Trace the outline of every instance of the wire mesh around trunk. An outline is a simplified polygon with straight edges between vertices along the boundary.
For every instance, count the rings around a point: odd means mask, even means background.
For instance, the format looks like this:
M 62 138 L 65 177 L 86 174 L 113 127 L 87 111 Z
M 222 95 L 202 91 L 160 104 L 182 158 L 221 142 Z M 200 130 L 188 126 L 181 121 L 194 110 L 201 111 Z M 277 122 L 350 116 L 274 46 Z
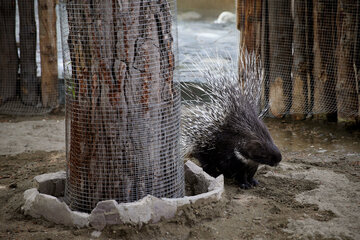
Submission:
M 179 151 L 180 113 L 180 93 L 174 70 L 175 66 L 176 35 L 175 12 L 176 0 L 150 0 L 146 1 L 110 0 L 89 1 L 85 0 L 66 0 L 61 3 L 62 34 L 66 89 L 66 135 L 67 157 L 67 178 L 65 194 L 65 201 L 73 209 L 90 212 L 100 200 L 114 199 L 120 202 L 130 202 L 138 200 L 149 194 L 158 197 L 181 197 L 184 193 L 183 163 Z

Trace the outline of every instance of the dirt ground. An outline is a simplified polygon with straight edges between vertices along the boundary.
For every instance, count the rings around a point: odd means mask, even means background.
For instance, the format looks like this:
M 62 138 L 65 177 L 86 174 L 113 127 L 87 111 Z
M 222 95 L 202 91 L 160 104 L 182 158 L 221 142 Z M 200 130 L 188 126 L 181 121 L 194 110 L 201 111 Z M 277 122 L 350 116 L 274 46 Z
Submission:
M 34 175 L 63 170 L 65 166 L 64 140 L 64 126 L 63 115 L 45 117 L 21 118 L 0 117 L 0 239 L 124 239 L 257 239 L 360 239 L 360 130 L 345 130 L 333 124 L 319 124 L 308 122 L 289 123 L 284 121 L 267 120 L 267 124 L 276 143 L 283 153 L 283 160 L 279 167 L 274 168 L 263 166 L 256 175 L 261 185 L 253 189 L 243 191 L 230 179 L 225 180 L 225 191 L 222 201 L 205 205 L 198 203 L 194 206 L 189 206 L 182 209 L 177 216 L 173 219 L 143 226 L 131 226 L 127 225 L 108 227 L 100 233 L 90 229 L 78 229 L 56 225 L 41 219 L 35 219 L 22 214 L 21 209 L 23 192 L 32 187 Z

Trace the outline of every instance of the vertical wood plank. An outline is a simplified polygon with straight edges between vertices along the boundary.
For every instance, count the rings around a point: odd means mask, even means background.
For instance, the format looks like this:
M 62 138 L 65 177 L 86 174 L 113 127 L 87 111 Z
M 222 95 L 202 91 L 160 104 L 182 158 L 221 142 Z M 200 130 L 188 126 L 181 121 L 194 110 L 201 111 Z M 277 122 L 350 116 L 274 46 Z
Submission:
M 0 46 L 2 46 L 0 52 L 0 105 L 10 99 L 15 97 L 16 93 L 16 86 L 18 70 L 18 59 L 16 42 L 15 35 L 15 25 L 16 3 L 15 1 L 4 0 L 0 0 Z
M 40 34 L 39 32 L 40 40 L 41 70 L 41 89 L 42 103 L 43 107 L 50 107 L 55 108 L 58 104 L 58 74 L 57 51 L 57 45 L 56 22 L 56 1 L 52 0 L 38 0 L 39 24 Z
M 24 104 L 32 106 L 36 106 L 38 103 L 40 98 L 39 95 L 39 81 L 36 75 L 36 29 L 34 7 L 34 0 L 19 0 L 18 3 L 19 8 L 20 24 L 20 87 L 21 99 Z

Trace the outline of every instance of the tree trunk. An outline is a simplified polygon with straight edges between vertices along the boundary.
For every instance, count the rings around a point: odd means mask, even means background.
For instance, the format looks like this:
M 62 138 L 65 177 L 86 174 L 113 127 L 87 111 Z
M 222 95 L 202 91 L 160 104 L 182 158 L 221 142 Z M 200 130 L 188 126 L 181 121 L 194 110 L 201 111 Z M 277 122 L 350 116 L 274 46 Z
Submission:
M 41 69 L 41 87 L 42 103 L 43 107 L 49 107 L 53 108 L 57 106 L 58 94 L 58 75 L 57 52 L 56 22 L 56 1 L 52 0 L 38 0 L 39 4 L 38 10 L 39 8 L 40 38 Z
M 294 21 L 293 40 L 294 38 L 293 46 L 294 50 L 293 65 L 293 84 L 292 103 L 292 107 L 291 111 L 293 119 L 298 120 L 305 119 L 308 111 L 308 90 L 307 71 L 306 32 L 306 18 L 307 16 L 306 1 L 295 1 L 293 6 L 294 10 Z
M 4 102 L 16 96 L 16 86 L 18 66 L 18 59 L 16 43 L 15 34 L 15 26 L 16 2 L 7 0 L 0 0 L 0 44 L 1 48 L 0 55 L 0 105 Z
M 72 80 L 67 80 L 67 117 L 70 141 L 68 156 L 69 167 L 67 200 L 72 209 L 90 211 L 99 200 L 114 199 L 121 203 L 135 201 L 149 194 L 159 197 L 178 197 L 183 194 L 175 184 L 176 179 L 169 170 L 177 159 L 175 146 L 169 147 L 169 143 L 174 141 L 174 130 L 169 127 L 179 116 L 176 111 L 177 101 L 173 84 L 174 57 L 172 51 L 172 43 L 170 10 L 166 0 L 137 2 L 122 0 L 96 0 L 89 4 L 87 0 L 72 0 L 67 5 L 69 28 L 69 47 L 72 65 Z
M 262 14 L 261 35 L 261 58 L 263 70 L 264 71 L 263 78 L 264 76 L 263 84 L 263 88 L 261 104 L 262 104 L 262 109 L 267 109 L 269 106 L 269 85 L 270 79 L 269 46 L 269 28 L 268 7 L 268 1 L 264 0 L 262 6 Z
M 315 119 L 326 119 L 330 120 L 336 112 L 335 77 L 336 76 L 335 71 L 336 62 L 335 58 L 336 40 L 336 23 L 335 25 L 336 14 L 337 0 L 313 0 L 313 18 L 314 22 L 313 26 L 314 34 L 314 102 L 313 111 Z
M 269 43 L 270 77 L 269 92 L 270 112 L 276 117 L 282 117 L 290 111 L 292 98 L 291 99 L 292 87 L 291 71 L 292 65 L 292 35 L 293 25 L 291 15 L 291 1 L 285 0 L 268 0 L 269 22 Z
M 338 114 L 338 122 L 355 123 L 358 113 L 358 98 L 356 90 L 356 82 L 354 65 L 355 67 L 357 62 L 354 62 L 354 47 L 357 41 L 356 30 L 356 17 L 357 13 L 356 4 L 351 0 L 338 0 L 337 19 L 338 41 L 337 53 L 338 61 L 337 71 L 336 94 Z
M 39 83 L 36 74 L 36 29 L 34 9 L 34 0 L 19 0 L 18 3 L 19 8 L 20 24 L 20 88 L 21 98 L 24 104 L 33 106 L 37 105 L 39 98 Z

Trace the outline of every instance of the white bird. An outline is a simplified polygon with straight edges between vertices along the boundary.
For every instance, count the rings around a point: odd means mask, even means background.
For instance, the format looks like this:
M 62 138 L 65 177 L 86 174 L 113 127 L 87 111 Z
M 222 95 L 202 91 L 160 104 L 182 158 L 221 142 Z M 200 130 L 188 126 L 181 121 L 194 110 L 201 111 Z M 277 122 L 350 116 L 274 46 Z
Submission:
M 230 23 L 234 23 L 236 19 L 235 14 L 231 12 L 227 11 L 222 12 L 218 17 L 217 20 L 214 21 L 215 24 L 221 24 Z

